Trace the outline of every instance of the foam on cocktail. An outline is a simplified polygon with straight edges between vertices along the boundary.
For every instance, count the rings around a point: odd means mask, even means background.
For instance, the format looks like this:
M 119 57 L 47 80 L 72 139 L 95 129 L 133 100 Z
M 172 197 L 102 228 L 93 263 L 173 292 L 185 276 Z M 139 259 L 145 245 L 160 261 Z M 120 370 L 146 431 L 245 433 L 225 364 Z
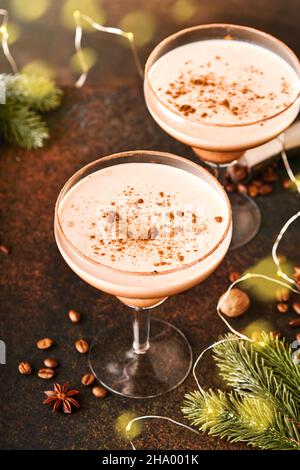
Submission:
M 186 171 L 168 165 L 144 163 L 126 163 L 102 169 L 84 178 L 71 189 L 65 197 L 60 208 L 59 217 L 65 234 L 74 247 L 87 257 L 106 266 L 127 272 L 132 272 L 153 274 L 178 268 L 190 264 L 207 255 L 215 246 L 221 238 L 228 223 L 228 209 L 225 202 L 214 188 L 205 181 Z
M 206 39 L 185 44 L 167 52 L 152 63 L 156 50 L 151 54 L 146 68 L 145 97 L 149 111 L 161 127 L 176 139 L 194 148 L 197 154 L 202 155 L 203 151 L 218 152 L 216 156 L 212 153 L 202 157 L 222 164 L 240 157 L 244 150 L 260 145 L 274 138 L 286 129 L 298 114 L 300 81 L 295 69 L 279 55 L 262 46 L 243 40 L 225 39 Z
M 290 65 L 279 56 L 263 47 L 246 42 L 231 40 L 214 39 L 195 42 L 178 47 L 162 56 L 151 68 L 149 75 L 150 82 L 162 101 L 174 111 L 192 119 L 205 121 L 209 123 L 234 124 L 250 123 L 267 118 L 281 111 L 294 100 L 299 92 L 299 80 L 295 72 Z

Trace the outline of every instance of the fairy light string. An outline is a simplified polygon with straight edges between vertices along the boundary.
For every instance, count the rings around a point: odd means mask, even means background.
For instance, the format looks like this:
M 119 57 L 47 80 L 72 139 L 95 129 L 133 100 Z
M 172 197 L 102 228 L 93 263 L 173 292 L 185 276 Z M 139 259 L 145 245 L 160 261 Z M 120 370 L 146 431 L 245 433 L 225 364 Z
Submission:
M 287 220 L 281 229 L 272 247 L 272 258 L 276 266 L 278 276 L 285 280 L 283 281 L 263 274 L 255 273 L 247 273 L 232 283 L 230 285 L 223 296 L 218 302 L 217 307 L 217 313 L 220 318 L 225 324 L 230 332 L 234 334 L 234 338 L 218 340 L 203 350 L 198 356 L 193 366 L 192 373 L 198 389 L 207 402 L 205 391 L 201 385 L 196 373 L 196 369 L 204 355 L 216 346 L 223 343 L 227 342 L 244 340 L 254 342 L 255 340 L 234 329 L 222 313 L 221 308 L 222 303 L 226 300 L 231 290 L 238 284 L 252 278 L 267 280 L 286 288 L 296 294 L 300 294 L 300 289 L 294 279 L 291 278 L 282 270 L 280 258 L 277 253 L 281 241 L 289 228 L 300 216 L 300 210 Z M 168 421 L 176 425 L 187 429 L 197 434 L 201 434 L 197 430 L 180 422 L 164 416 L 159 416 L 145 415 L 133 419 L 129 421 L 126 428 L 126 432 L 130 431 L 131 427 L 134 422 L 146 419 L 160 419 Z M 300 183 L 295 176 L 290 166 L 285 148 L 284 134 L 279 138 L 282 143 L 281 157 L 290 180 L 295 184 L 300 194 Z M 129 441 L 133 450 L 137 450 L 131 439 Z
M 127 39 L 129 43 L 133 58 L 139 75 L 143 79 L 144 74 L 143 69 L 134 40 L 134 34 L 131 32 L 126 32 L 121 29 L 113 27 L 106 27 L 96 22 L 89 16 L 81 13 L 80 11 L 76 10 L 73 14 L 76 26 L 75 31 L 75 49 L 78 55 L 78 59 L 80 67 L 82 71 L 81 76 L 76 80 L 75 86 L 79 88 L 83 86 L 88 76 L 89 68 L 85 59 L 84 54 L 82 48 L 82 38 L 83 32 L 81 19 L 85 21 L 89 24 L 95 29 L 102 32 L 118 35 L 123 37 Z
M 4 9 L 0 9 L 0 17 L 2 17 L 2 21 L 0 27 L 1 41 L 1 45 L 4 55 L 9 63 L 13 73 L 16 74 L 19 70 L 15 60 L 14 59 L 10 52 L 9 46 L 8 43 L 9 37 L 9 33 L 7 28 L 9 16 L 8 15 L 8 11 Z

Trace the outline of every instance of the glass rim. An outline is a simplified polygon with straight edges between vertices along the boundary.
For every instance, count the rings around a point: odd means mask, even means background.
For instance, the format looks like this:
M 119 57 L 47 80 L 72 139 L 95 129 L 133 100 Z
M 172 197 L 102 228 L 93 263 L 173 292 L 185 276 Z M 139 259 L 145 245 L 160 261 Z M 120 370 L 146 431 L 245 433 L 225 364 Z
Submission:
M 151 91 L 162 106 L 164 106 L 167 110 L 175 115 L 180 117 L 184 120 L 205 126 L 220 127 L 226 128 L 243 127 L 249 126 L 266 122 L 280 115 L 289 109 L 297 100 L 300 96 L 300 85 L 298 92 L 293 100 L 281 110 L 267 117 L 254 121 L 243 123 L 230 123 L 226 124 L 222 123 L 208 122 L 203 119 L 197 119 L 183 115 L 174 109 L 161 99 L 157 92 L 154 89 L 149 78 L 149 72 L 154 63 L 150 67 L 149 63 L 155 54 L 164 46 L 178 37 L 193 31 L 214 28 L 234 28 L 252 32 L 261 36 L 267 37 L 275 42 L 288 52 L 288 54 L 298 63 L 299 81 L 300 84 L 300 60 L 290 47 L 282 41 L 271 34 L 252 27 L 228 23 L 208 23 L 202 25 L 194 26 L 180 30 L 162 40 L 152 51 L 148 57 L 145 66 L 144 80 L 146 81 Z
M 186 158 L 175 155 L 168 152 L 153 151 L 147 150 L 136 150 L 132 151 L 128 151 L 115 153 L 98 159 L 86 165 L 76 172 L 69 178 L 60 191 L 55 206 L 55 226 L 57 225 L 60 233 L 67 244 L 79 257 L 96 267 L 107 269 L 112 272 L 116 272 L 123 275 L 146 276 L 156 276 L 174 273 L 191 267 L 203 261 L 207 258 L 219 248 L 225 239 L 232 225 L 232 214 L 230 202 L 227 193 L 219 181 L 208 170 Z M 171 269 L 155 272 L 155 270 L 151 272 L 131 271 L 119 269 L 100 262 L 93 259 L 81 252 L 69 239 L 65 233 L 62 226 L 59 215 L 59 209 L 67 187 L 75 178 L 88 169 L 104 161 L 104 162 L 116 159 L 121 157 L 138 156 L 138 155 L 161 156 L 169 158 L 172 161 L 181 161 L 195 168 L 210 178 L 223 194 L 226 204 L 228 217 L 228 221 L 225 230 L 217 243 L 203 256 L 190 263 Z

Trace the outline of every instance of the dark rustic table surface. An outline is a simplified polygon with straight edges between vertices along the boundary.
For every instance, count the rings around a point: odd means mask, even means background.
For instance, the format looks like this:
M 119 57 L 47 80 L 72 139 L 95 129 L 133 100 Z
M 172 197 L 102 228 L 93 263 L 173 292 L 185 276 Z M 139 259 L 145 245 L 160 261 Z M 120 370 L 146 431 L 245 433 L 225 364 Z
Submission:
M 111 394 L 104 400 L 96 400 L 89 389 L 80 385 L 81 376 L 88 370 L 87 358 L 77 353 L 73 342 L 82 336 L 89 341 L 104 325 L 122 321 L 130 312 L 113 297 L 97 291 L 79 279 L 64 262 L 56 246 L 53 234 L 53 217 L 55 200 L 61 187 L 74 172 L 92 160 L 114 152 L 135 149 L 151 149 L 171 152 L 193 159 L 192 151 L 168 136 L 154 123 L 144 104 L 141 83 L 137 82 L 128 87 L 114 86 L 87 86 L 79 90 L 67 86 L 61 108 L 48 117 L 52 140 L 43 150 L 27 152 L 1 144 L 0 173 L 0 241 L 12 247 L 11 255 L 0 255 L 0 339 L 5 341 L 7 348 L 7 365 L 0 365 L 0 449 L 129 449 L 129 444 L 118 433 L 115 426 L 117 418 L 129 411 L 135 415 L 153 414 L 164 415 L 184 422 L 180 408 L 185 393 L 195 388 L 194 378 L 190 375 L 183 385 L 165 396 L 150 400 L 131 400 Z M 209 279 L 187 292 L 169 299 L 152 314 L 158 317 L 170 321 L 184 332 L 190 341 L 195 356 L 227 330 L 216 314 L 217 300 L 228 286 L 228 272 L 243 271 L 269 256 L 276 235 L 287 218 L 300 209 L 297 193 L 283 190 L 278 180 L 271 195 L 257 200 L 262 213 L 262 228 L 253 241 L 241 249 L 229 252 L 221 266 Z M 254 1 L 204 2 L 190 24 L 223 20 L 250 24 L 274 32 L 300 52 L 300 42 L 297 19 L 299 2 L 291 1 Z M 169 449 L 245 449 L 244 445 L 232 444 L 204 435 L 199 436 L 162 421 L 147 421 L 135 443 L 138 448 Z M 50 352 L 61 362 L 54 379 L 61 383 L 68 381 L 71 385 L 80 389 L 81 410 L 71 416 L 55 414 L 42 403 L 44 390 L 51 388 L 55 380 L 43 381 L 36 376 L 36 372 L 42 365 L 42 359 L 50 354 L 36 349 L 35 342 L 46 335 L 56 341 Z M 292 315 L 281 316 L 277 313 L 275 303 L 258 301 L 253 295 L 250 311 L 232 323 L 236 329 L 241 329 L 258 320 L 267 321 L 272 329 L 281 331 L 291 339 L 294 333 L 287 324 Z M 209 355 L 199 364 L 198 377 L 205 387 L 221 385 Z M 300 263 L 299 242 L 299 225 L 295 224 L 281 250 L 294 263 Z M 34 373 L 28 377 L 18 374 L 18 362 L 28 360 L 34 367 Z M 76 325 L 70 323 L 66 314 L 71 307 L 83 313 L 83 321 Z M 300 170 L 296 154 L 291 158 L 295 170 Z M 279 165 L 280 180 L 285 177 L 284 168 Z M 162 38 L 166 31 L 159 31 Z

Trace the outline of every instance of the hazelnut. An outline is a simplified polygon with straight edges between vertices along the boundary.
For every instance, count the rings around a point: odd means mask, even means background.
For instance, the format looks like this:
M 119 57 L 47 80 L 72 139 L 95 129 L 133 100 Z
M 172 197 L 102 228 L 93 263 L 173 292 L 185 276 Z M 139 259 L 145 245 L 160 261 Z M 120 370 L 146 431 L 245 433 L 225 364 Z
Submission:
M 100 386 L 96 386 L 92 388 L 92 392 L 95 397 L 98 398 L 105 398 L 108 394 L 108 392 L 104 387 Z
M 229 317 L 236 317 L 241 315 L 247 311 L 250 305 L 250 300 L 248 294 L 241 290 L 237 288 L 233 288 L 229 293 L 226 293 L 221 296 L 219 301 L 220 309 L 222 313 Z

